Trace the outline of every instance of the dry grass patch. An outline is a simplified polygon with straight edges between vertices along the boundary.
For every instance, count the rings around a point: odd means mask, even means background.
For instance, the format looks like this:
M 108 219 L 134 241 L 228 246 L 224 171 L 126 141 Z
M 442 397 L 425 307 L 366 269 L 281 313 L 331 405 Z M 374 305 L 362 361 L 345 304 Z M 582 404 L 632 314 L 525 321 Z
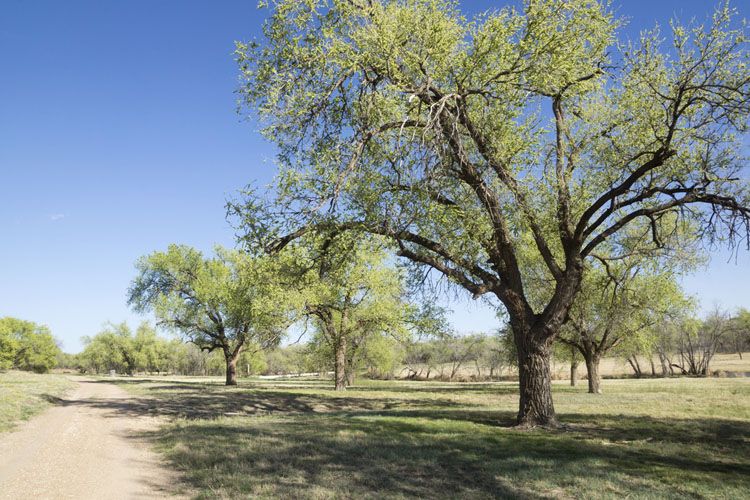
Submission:
M 57 398 L 73 387 L 74 383 L 62 375 L 52 374 L 37 374 L 19 371 L 0 372 L 0 432 L 6 432 L 10 430 L 20 421 L 26 420 L 49 406 Z

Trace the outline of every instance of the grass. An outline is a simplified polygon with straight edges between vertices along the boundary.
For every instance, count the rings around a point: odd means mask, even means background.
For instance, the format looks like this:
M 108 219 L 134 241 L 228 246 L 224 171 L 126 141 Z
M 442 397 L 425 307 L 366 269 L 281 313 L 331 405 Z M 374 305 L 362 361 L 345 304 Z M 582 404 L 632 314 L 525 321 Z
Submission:
M 524 498 L 633 497 L 742 498 L 750 491 L 750 379 L 689 379 L 605 380 L 603 395 L 587 395 L 584 388 L 555 383 L 554 393 L 557 412 L 566 426 L 559 430 L 518 431 L 511 427 L 517 403 L 515 383 L 467 384 L 392 381 L 386 382 L 362 381 L 345 395 L 331 391 L 329 381 L 309 380 L 244 381 L 240 387 L 226 388 L 213 379 L 117 379 L 137 397 L 119 411 L 169 416 L 169 424 L 149 436 L 174 467 L 183 472 L 187 487 L 203 498 L 270 497 L 293 498 L 476 498 L 507 497 Z
M 63 376 L 52 374 L 37 374 L 19 371 L 0 372 L 0 433 L 9 431 L 15 427 L 18 422 L 26 420 L 51 405 L 53 398 L 61 396 L 73 386 L 72 382 Z

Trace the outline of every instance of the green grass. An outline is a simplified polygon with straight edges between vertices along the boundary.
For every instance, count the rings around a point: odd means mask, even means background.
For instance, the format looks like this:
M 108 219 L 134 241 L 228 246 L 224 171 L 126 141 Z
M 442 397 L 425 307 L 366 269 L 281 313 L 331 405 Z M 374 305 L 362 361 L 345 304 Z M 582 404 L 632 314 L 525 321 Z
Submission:
M 0 372 L 0 433 L 9 431 L 20 421 L 26 420 L 51 405 L 55 398 L 61 396 L 74 385 L 71 381 L 61 375 L 49 374 L 37 374 L 19 371 Z
M 364 381 L 343 395 L 330 390 L 329 381 L 246 381 L 238 388 L 225 388 L 214 381 L 179 379 L 132 379 L 119 382 L 139 396 L 131 406 L 120 410 L 168 416 L 170 424 L 150 436 L 158 448 L 184 476 L 188 487 L 202 498 L 271 497 L 294 498 L 397 498 L 418 497 L 441 498 L 537 497 L 564 498 L 595 497 L 611 498 L 632 497 L 743 498 L 750 489 L 750 379 L 725 379 L 606 380 L 603 395 L 587 395 L 584 388 L 555 384 L 554 395 L 558 414 L 566 426 L 559 430 L 521 431 L 511 428 L 517 402 L 515 383 L 457 384 Z

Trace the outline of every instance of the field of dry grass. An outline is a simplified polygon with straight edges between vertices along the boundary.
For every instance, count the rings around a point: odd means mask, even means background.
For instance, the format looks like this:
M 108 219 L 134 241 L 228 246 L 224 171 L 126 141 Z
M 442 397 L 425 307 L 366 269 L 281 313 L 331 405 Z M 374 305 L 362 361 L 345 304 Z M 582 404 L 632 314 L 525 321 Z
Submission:
M 74 385 L 70 380 L 63 376 L 55 374 L 37 374 L 14 370 L 6 372 L 0 372 L 0 432 L 5 432 L 10 430 L 20 421 L 26 420 L 51 405 L 50 401 L 62 395 Z
M 743 353 L 742 359 L 736 354 L 717 354 L 710 365 L 712 372 L 718 372 L 719 376 L 750 376 L 750 353 Z M 608 357 L 602 359 L 600 366 L 600 373 L 603 378 L 628 378 L 633 376 L 633 370 L 625 359 L 620 357 Z M 568 362 L 560 362 L 552 360 L 552 378 L 556 380 L 569 380 L 570 374 L 570 366 Z M 460 381 L 471 381 L 477 379 L 477 368 L 472 362 L 461 367 L 458 371 L 455 380 Z M 514 367 L 505 367 L 500 371 L 499 378 L 512 378 L 518 376 Z M 649 358 L 639 357 L 639 362 L 645 374 L 650 375 L 651 371 Z M 441 379 L 441 374 L 441 367 L 431 369 L 430 379 Z M 578 379 L 584 379 L 586 374 L 585 365 L 581 362 L 578 368 Z M 443 365 L 442 372 L 445 377 L 452 371 L 450 365 Z M 658 358 L 653 359 L 657 374 L 661 372 Z M 486 368 L 482 368 L 480 379 L 485 378 L 490 371 Z M 413 367 L 417 369 L 422 368 L 422 374 L 427 373 L 426 367 L 417 366 Z M 406 374 L 406 369 L 400 373 L 401 377 Z

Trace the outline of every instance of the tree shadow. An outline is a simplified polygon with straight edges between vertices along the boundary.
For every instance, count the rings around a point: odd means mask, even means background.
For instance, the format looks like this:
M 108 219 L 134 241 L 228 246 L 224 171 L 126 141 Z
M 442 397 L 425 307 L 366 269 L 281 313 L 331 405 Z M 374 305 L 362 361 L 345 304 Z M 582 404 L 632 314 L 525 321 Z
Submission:
M 112 411 L 119 415 L 140 416 L 144 415 L 191 419 L 212 419 L 223 416 L 290 414 L 312 413 L 343 414 L 366 411 L 387 411 L 402 408 L 433 407 L 467 407 L 466 403 L 460 403 L 445 399 L 364 398 L 348 397 L 332 391 L 327 394 L 269 390 L 264 388 L 259 389 L 230 387 L 220 389 L 200 384 L 170 384 L 150 386 L 155 396 L 134 396 L 126 398 L 102 398 L 68 399 L 45 396 L 52 404 L 84 406 Z M 80 383 L 101 383 L 98 381 L 84 381 Z
M 568 430 L 522 432 L 509 429 L 484 429 L 463 421 L 442 419 L 446 414 L 410 414 L 309 415 L 286 418 L 233 419 L 218 421 L 188 421 L 149 436 L 166 452 L 173 465 L 184 472 L 190 487 L 200 490 L 218 492 L 219 496 L 256 495 L 295 498 L 329 496 L 472 498 L 548 498 L 573 495 L 630 494 L 636 491 L 645 496 L 703 496 L 690 481 L 711 480 L 741 492 L 750 486 L 750 462 L 725 454 L 706 460 L 706 455 L 666 451 L 657 446 L 620 447 L 600 440 L 601 435 Z M 649 426 L 650 420 L 639 418 L 625 424 L 640 428 Z M 693 424 L 703 428 L 714 428 L 718 423 L 708 419 Z M 747 433 L 748 424 L 733 427 L 736 432 Z M 679 445 L 678 432 L 667 436 Z M 572 487 L 565 493 L 557 489 L 560 484 Z M 605 484 L 609 491 L 596 491 Z M 467 415 L 459 412 L 454 416 L 462 418 Z
M 186 486 L 213 497 L 338 497 L 533 498 L 583 496 L 626 496 L 637 492 L 641 496 L 737 497 L 750 488 L 750 421 L 715 419 L 658 418 L 639 415 L 559 414 L 565 425 L 559 430 L 518 431 L 510 428 L 515 418 L 514 410 L 490 411 L 486 407 L 432 396 L 440 387 L 417 388 L 395 384 L 387 389 L 394 397 L 367 397 L 330 391 L 302 392 L 266 384 L 226 387 L 201 383 L 149 380 L 152 396 L 111 399 L 67 400 L 50 396 L 47 401 L 108 409 L 119 414 L 165 416 L 176 420 L 172 425 L 138 436 L 153 441 L 182 475 Z M 466 386 L 467 391 L 484 392 L 485 386 Z M 497 386 L 488 385 L 487 390 L 497 395 Z M 382 390 L 370 385 L 363 392 Z
M 479 384 L 473 383 L 417 382 L 413 382 L 408 384 L 395 384 L 386 386 L 375 385 L 353 386 L 351 390 L 359 392 L 374 392 L 385 391 L 395 393 L 444 394 L 448 391 L 453 394 L 476 394 L 499 395 L 510 394 L 514 395 L 518 393 L 518 387 L 517 383 L 511 383 L 495 382 Z

